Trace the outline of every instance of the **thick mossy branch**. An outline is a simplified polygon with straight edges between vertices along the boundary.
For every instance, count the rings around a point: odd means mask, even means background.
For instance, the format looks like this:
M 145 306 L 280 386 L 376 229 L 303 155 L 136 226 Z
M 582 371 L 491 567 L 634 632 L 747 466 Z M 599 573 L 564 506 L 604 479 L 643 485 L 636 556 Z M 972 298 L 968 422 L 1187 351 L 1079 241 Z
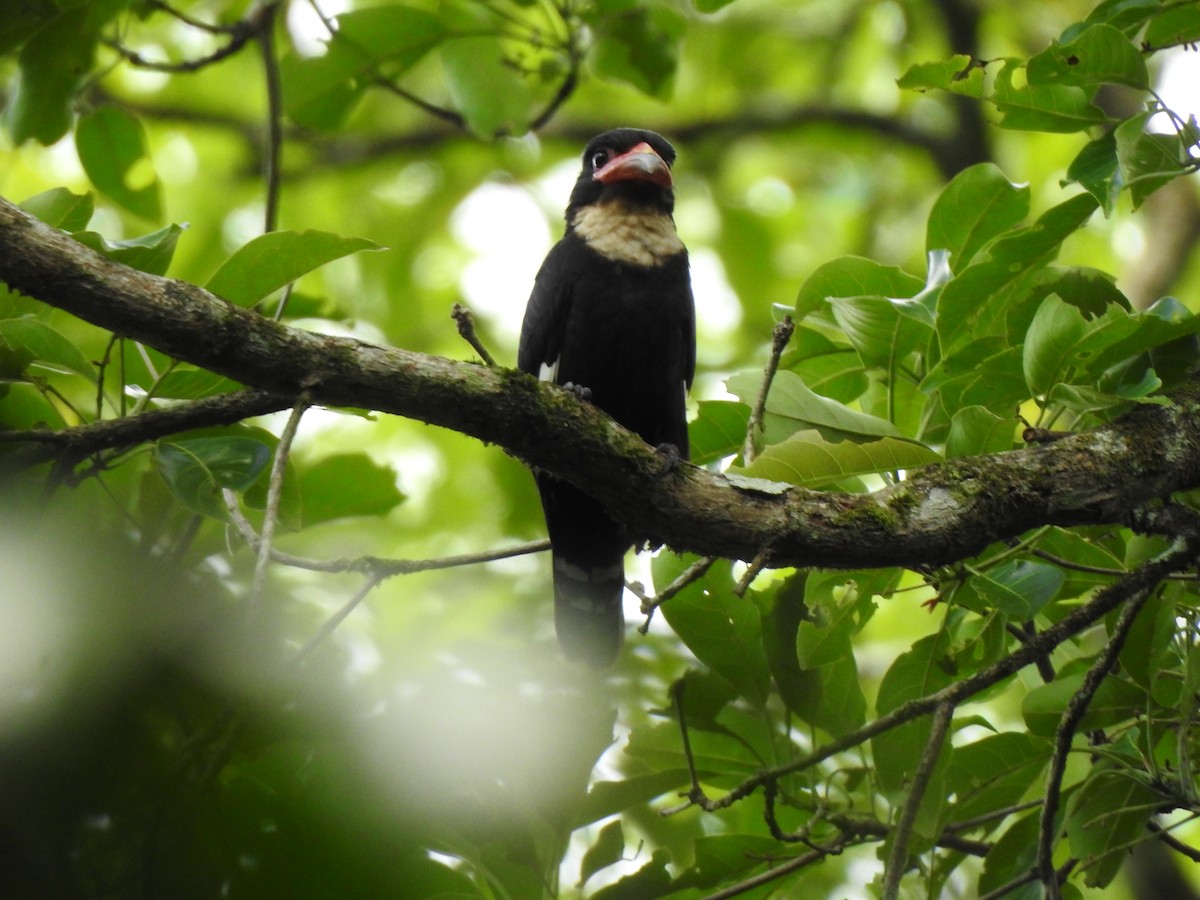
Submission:
M 1178 490 L 1200 486 L 1200 381 L 1183 387 L 1170 406 L 1144 405 L 1109 426 L 1032 449 L 953 461 L 920 469 L 899 485 L 870 494 L 839 494 L 736 481 L 686 464 L 663 477 L 659 455 L 597 409 L 525 374 L 290 328 L 230 304 L 194 285 L 139 272 L 111 262 L 0 198 L 0 279 L 15 289 L 111 331 L 273 395 L 295 398 L 305 391 L 314 404 L 371 408 L 441 426 L 502 446 L 531 465 L 558 474 L 604 500 L 617 515 L 650 540 L 706 555 L 763 560 L 770 565 L 859 567 L 935 565 L 970 556 L 990 543 L 1044 524 L 1074 525 L 1124 522 L 1135 508 Z

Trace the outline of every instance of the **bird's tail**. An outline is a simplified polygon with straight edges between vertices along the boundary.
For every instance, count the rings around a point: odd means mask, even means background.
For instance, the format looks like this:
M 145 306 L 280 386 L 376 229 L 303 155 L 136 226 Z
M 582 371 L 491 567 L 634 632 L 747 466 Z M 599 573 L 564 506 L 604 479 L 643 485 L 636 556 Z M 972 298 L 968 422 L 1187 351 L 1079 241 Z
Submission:
M 538 481 L 549 534 L 553 548 L 553 570 L 556 630 L 563 653 L 569 660 L 597 668 L 607 667 L 615 660 L 623 641 L 624 623 L 622 600 L 624 584 L 623 560 L 630 543 L 624 529 L 613 520 L 600 504 L 573 486 L 550 476 L 539 475 Z
M 624 583 L 623 555 L 608 565 L 578 565 L 556 552 L 553 561 L 556 630 L 561 648 L 568 659 L 596 668 L 608 667 L 616 659 L 624 638 L 624 620 L 622 602 Z

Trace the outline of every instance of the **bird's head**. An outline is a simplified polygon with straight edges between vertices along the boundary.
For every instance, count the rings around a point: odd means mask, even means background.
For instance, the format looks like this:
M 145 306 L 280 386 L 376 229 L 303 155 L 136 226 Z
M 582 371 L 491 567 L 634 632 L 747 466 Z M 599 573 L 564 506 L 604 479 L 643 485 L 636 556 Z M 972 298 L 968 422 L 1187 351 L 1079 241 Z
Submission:
M 573 213 L 585 206 L 619 201 L 626 206 L 671 214 L 674 200 L 671 166 L 675 159 L 674 149 L 667 140 L 655 132 L 630 128 L 617 128 L 592 138 L 584 152 L 582 170 L 572 192 L 567 212 L 568 222 L 572 219 Z

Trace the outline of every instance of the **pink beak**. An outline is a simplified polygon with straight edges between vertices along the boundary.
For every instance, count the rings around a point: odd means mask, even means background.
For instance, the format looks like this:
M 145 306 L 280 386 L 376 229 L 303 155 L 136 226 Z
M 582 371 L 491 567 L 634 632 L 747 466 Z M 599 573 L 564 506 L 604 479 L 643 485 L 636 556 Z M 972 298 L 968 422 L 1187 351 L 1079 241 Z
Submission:
M 642 142 L 627 152 L 614 158 L 594 173 L 593 179 L 605 184 L 626 180 L 638 180 L 651 182 L 665 188 L 671 188 L 673 183 L 669 166 L 648 143 Z

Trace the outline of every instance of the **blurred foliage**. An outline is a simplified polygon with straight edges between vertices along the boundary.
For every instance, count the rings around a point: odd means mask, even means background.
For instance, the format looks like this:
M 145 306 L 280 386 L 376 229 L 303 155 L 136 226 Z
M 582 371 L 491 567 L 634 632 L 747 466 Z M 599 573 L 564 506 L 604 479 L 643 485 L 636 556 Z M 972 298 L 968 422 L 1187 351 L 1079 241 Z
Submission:
M 1034 3 L 896 0 L 353 0 L 17 0 L 0 17 L 0 193 L 117 262 L 186 280 L 298 326 L 465 358 L 449 309 L 464 298 L 499 363 L 511 363 L 528 285 L 554 237 L 584 141 L 616 123 L 652 127 L 677 142 L 677 224 L 691 251 L 700 325 L 692 458 L 755 476 L 832 490 L 871 490 L 926 462 L 1018 447 L 1017 407 L 1037 428 L 1088 429 L 1142 403 L 1160 403 L 1200 356 L 1200 254 L 1151 257 L 1164 235 L 1192 227 L 1155 208 L 1172 191 L 1196 212 L 1197 122 L 1167 94 L 1163 74 L 1200 36 L 1200 4 L 1129 0 Z M 1001 682 L 959 717 L 913 807 L 900 886 L 883 874 L 932 727 L 923 718 L 856 744 L 718 811 L 660 814 L 697 786 L 713 797 L 993 663 L 1164 547 L 1121 528 L 1042 529 L 941 571 L 765 572 L 744 586 L 745 564 L 718 562 L 667 602 L 606 677 L 570 670 L 555 655 L 545 560 L 527 555 L 389 578 L 273 565 L 263 583 L 223 500 L 229 490 L 258 529 L 282 418 L 182 434 L 65 465 L 27 465 L 27 444 L 0 443 L 0 830 L 0 895 L 15 897 L 665 897 L 987 893 L 1029 873 L 1054 732 L 1115 621 L 1061 644 L 1044 670 Z M 347 409 L 306 414 L 285 467 L 276 545 L 294 557 L 430 559 L 507 548 L 543 534 L 534 484 L 517 460 L 454 434 Z M 1062 896 L 1119 896 L 1118 867 L 1153 819 L 1195 846 L 1199 632 L 1194 584 L 1174 580 L 1156 591 L 1091 705 L 1067 768 L 1055 865 L 1077 860 Z M 237 386 L 0 288 L 0 422 L 6 430 L 61 429 L 221 394 Z M 786 312 L 798 323 L 746 459 L 745 431 L 775 322 Z M 661 591 L 693 563 L 665 551 L 630 566 Z M 1126 291 L 1147 265 L 1169 276 L 1151 297 Z M 1025 881 L 1004 896 L 1041 897 L 1041 885 Z

